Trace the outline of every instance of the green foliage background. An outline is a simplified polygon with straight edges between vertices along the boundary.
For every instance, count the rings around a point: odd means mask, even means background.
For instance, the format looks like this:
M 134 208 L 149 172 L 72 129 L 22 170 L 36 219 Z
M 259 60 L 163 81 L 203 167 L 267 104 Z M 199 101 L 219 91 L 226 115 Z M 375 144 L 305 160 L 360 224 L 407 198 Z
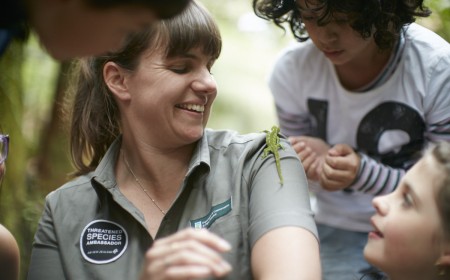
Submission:
M 42 208 L 45 196 L 68 180 L 67 174 L 72 170 L 69 159 L 66 126 L 62 121 L 61 113 L 59 107 L 64 90 L 65 68 L 68 65 L 55 62 L 40 48 L 36 38 L 32 36 L 26 43 L 14 42 L 9 48 L 6 55 L 0 58 L 0 103 L 1 131 L 9 134 L 11 139 L 10 154 L 7 163 L 7 173 L 0 190 L 0 222 L 11 230 L 18 240 L 22 256 L 22 273 L 21 278 L 25 280 L 33 237 Z M 250 1 L 234 0 L 201 0 L 217 18 L 221 30 L 224 43 L 222 54 L 212 70 L 219 86 L 219 92 L 208 126 L 212 128 L 227 128 L 237 130 L 242 133 L 269 129 L 276 121 L 272 98 L 266 85 L 266 79 L 279 51 L 293 40 L 289 30 L 285 32 L 269 23 L 254 17 Z M 435 31 L 449 41 L 450 37 L 450 0 L 431 0 L 425 2 L 433 11 L 433 16 L 418 22 Z

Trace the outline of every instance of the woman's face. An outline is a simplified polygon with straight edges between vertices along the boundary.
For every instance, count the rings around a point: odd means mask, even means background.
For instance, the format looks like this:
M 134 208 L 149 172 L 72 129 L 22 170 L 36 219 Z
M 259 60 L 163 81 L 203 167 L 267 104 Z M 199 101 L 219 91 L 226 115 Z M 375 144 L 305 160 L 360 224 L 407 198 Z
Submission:
M 377 53 L 378 49 L 372 36 L 364 40 L 359 33 L 352 29 L 347 14 L 335 14 L 334 19 L 325 25 L 319 26 L 317 22 L 321 15 L 322 10 L 314 11 L 318 6 L 309 0 L 297 0 L 297 6 L 300 11 L 301 17 L 310 38 L 318 49 L 336 66 L 342 66 L 351 63 L 363 61 Z
M 130 99 L 122 109 L 122 116 L 125 110 L 128 125 L 136 131 L 147 132 L 146 136 L 152 138 L 154 142 L 160 145 L 183 145 L 193 143 L 201 138 L 209 117 L 212 105 L 217 93 L 216 83 L 210 71 L 215 59 L 204 54 L 201 48 L 196 48 L 175 57 L 167 58 L 160 52 L 149 50 L 141 56 L 138 68 L 125 79 Z
M 429 275 L 436 275 L 436 262 L 439 260 L 444 243 L 443 230 L 436 202 L 436 197 L 443 180 L 443 171 L 433 157 L 428 154 L 409 170 L 401 181 L 397 189 L 392 193 L 385 196 L 377 197 L 372 201 L 377 213 L 371 219 L 374 228 L 374 232 L 369 233 L 368 240 L 364 253 L 367 260 L 372 264 L 388 274 L 394 280 L 399 276 L 403 279 L 432 279 Z

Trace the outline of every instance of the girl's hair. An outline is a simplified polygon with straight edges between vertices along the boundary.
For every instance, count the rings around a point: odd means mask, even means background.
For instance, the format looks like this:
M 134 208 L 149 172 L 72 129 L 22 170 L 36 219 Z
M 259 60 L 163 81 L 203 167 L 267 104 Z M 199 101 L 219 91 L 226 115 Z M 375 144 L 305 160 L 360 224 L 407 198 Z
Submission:
M 446 142 L 440 142 L 431 148 L 430 153 L 442 168 L 442 173 L 444 177 L 440 188 L 436 198 L 439 211 L 441 215 L 441 219 L 444 231 L 446 238 L 450 240 L 450 143 Z
M 153 11 L 158 18 L 162 19 L 166 19 L 174 16 L 184 10 L 191 0 L 172 0 L 168 1 L 154 0 L 85 0 L 88 5 L 95 8 L 100 9 L 106 9 L 120 6 L 129 5 L 133 5 L 141 7 L 147 8 Z
M 312 4 L 319 7 L 321 14 L 318 20 L 318 25 L 325 25 L 333 20 L 334 14 L 341 13 L 348 15 L 351 27 L 356 31 L 364 38 L 368 38 L 373 35 L 376 43 L 379 48 L 383 50 L 392 48 L 400 34 L 402 27 L 415 21 L 415 17 L 425 17 L 430 15 L 431 11 L 423 5 L 423 0 L 319 0 L 305 0 L 307 4 Z M 284 29 L 283 23 L 287 22 L 295 38 L 300 41 L 306 41 L 309 37 L 302 21 L 301 15 L 295 0 L 253 0 L 253 8 L 257 16 L 267 20 L 273 21 L 276 25 Z
M 182 13 L 173 18 L 157 22 L 144 31 L 130 36 L 122 49 L 116 52 L 101 56 L 79 59 L 72 71 L 75 73 L 71 88 L 73 99 L 66 103 L 70 116 L 70 145 L 72 161 L 76 169 L 75 175 L 81 175 L 94 170 L 111 144 L 121 133 L 119 112 L 118 107 L 103 78 L 103 66 L 110 61 L 131 72 L 137 68 L 141 56 L 147 50 L 163 51 L 163 55 L 168 58 L 183 54 L 193 48 L 201 47 L 205 54 L 215 59 L 219 57 L 222 45 L 219 29 L 214 20 L 207 10 L 196 1 L 192 1 Z

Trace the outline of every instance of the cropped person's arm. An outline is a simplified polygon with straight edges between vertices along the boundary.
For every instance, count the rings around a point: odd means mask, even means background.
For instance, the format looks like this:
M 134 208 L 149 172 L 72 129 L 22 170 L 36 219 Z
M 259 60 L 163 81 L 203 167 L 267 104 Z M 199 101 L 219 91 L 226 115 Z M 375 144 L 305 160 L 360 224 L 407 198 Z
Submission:
M 19 248 L 17 243 L 14 237 L 5 227 L 0 224 L 0 267 L 1 279 L 8 280 L 15 280 L 19 279 L 19 271 L 20 257 Z
M 284 227 L 272 230 L 263 235 L 255 244 L 252 250 L 251 259 L 251 264 L 254 278 L 258 280 L 286 280 L 290 279 L 294 280 L 317 280 L 321 279 L 321 272 L 318 241 L 312 233 L 300 227 Z

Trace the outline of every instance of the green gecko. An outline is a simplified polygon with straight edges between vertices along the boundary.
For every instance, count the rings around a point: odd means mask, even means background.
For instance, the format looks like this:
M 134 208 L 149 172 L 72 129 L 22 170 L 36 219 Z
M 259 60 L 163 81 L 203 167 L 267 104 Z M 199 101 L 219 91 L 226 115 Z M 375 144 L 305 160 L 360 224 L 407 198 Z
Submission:
M 280 138 L 278 134 L 280 131 L 279 127 L 278 127 L 274 125 L 271 129 L 271 131 L 269 131 L 265 130 L 266 136 L 266 143 L 267 147 L 265 148 L 263 152 L 262 159 L 266 158 L 269 154 L 269 152 L 273 154 L 275 158 L 277 171 L 280 179 L 280 184 L 283 185 L 283 179 L 281 171 L 280 158 L 278 151 L 280 148 L 284 150 L 284 148 L 280 143 Z

